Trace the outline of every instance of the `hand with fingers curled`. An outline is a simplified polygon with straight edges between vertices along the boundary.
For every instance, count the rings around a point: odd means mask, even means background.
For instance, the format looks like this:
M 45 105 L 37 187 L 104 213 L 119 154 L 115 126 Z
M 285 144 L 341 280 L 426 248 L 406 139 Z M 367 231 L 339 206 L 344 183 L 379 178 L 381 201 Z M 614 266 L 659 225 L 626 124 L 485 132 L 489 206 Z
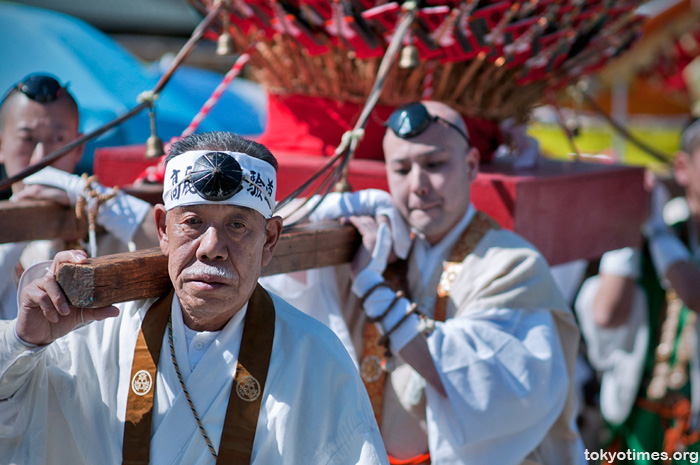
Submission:
M 384 271 L 388 263 L 392 263 L 396 258 L 392 245 L 393 242 L 391 226 L 386 217 L 382 216 L 375 217 L 369 216 L 353 216 L 341 219 L 341 223 L 351 223 L 358 231 L 362 239 L 362 242 L 351 264 L 351 270 L 352 276 L 356 276 L 361 270 L 365 269 L 373 259 L 372 267 L 381 275 Z
M 340 218 L 345 218 L 370 216 L 379 221 L 387 220 L 391 225 L 392 245 L 394 253 L 401 258 L 406 258 L 411 245 L 410 231 L 407 225 L 394 205 L 391 195 L 387 192 L 379 189 L 366 189 L 354 192 L 339 192 L 329 193 L 324 197 L 316 196 L 311 199 L 314 210 L 309 217 L 310 221 L 334 220 Z
M 361 299 L 363 308 L 369 320 L 376 323 L 382 335 L 388 337 L 392 350 L 397 353 L 420 332 L 420 322 L 418 317 L 414 312 L 416 307 L 400 293 L 396 293 L 385 281 L 383 276 L 392 250 L 392 238 L 390 228 L 387 222 L 381 222 L 376 226 L 376 235 L 368 264 L 358 273 L 353 282 L 352 289 L 353 293 Z M 368 244 L 364 243 L 365 233 L 361 224 L 358 219 L 354 224 L 363 236 L 363 245 L 367 248 Z
M 27 270 L 20 281 L 19 298 L 19 309 L 16 326 L 17 335 L 26 343 L 36 345 L 46 345 L 76 329 L 83 324 L 119 315 L 119 310 L 113 306 L 85 309 L 70 305 L 56 278 L 57 271 L 62 263 L 80 264 L 86 262 L 87 256 L 84 251 L 72 250 L 58 253 L 48 268 L 44 265 L 35 266 Z

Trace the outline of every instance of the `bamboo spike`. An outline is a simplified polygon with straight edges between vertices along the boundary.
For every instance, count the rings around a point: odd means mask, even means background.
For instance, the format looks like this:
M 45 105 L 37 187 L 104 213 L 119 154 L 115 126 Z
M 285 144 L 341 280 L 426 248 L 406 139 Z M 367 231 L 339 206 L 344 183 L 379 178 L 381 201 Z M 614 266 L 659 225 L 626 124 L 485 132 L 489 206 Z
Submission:
M 434 88 L 434 98 L 439 100 L 446 98 L 446 91 L 448 83 L 451 79 L 452 75 L 452 71 L 455 65 L 453 62 L 449 62 L 437 67 L 439 68 L 436 71 L 436 75 L 439 75 L 439 79 L 436 78 L 437 84 Z
M 462 76 L 459 82 L 455 87 L 453 92 L 450 96 L 450 100 L 458 100 L 463 93 L 467 86 L 474 77 L 476 73 L 480 68 L 484 62 L 486 57 L 486 52 L 480 52 L 478 56 L 470 63 L 466 71 Z

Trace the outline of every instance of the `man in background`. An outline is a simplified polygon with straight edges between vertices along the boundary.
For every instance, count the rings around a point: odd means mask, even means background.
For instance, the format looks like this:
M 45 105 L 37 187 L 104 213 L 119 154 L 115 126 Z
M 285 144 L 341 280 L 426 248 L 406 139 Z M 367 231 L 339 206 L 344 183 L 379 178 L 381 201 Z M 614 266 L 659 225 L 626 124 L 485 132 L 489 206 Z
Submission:
M 8 90 L 0 104 L 0 158 L 8 177 L 12 177 L 31 165 L 35 164 L 80 136 L 79 110 L 76 102 L 66 86 L 62 85 L 55 77 L 45 74 L 33 74 L 26 77 Z M 157 245 L 157 235 L 152 222 L 143 220 L 152 213 L 151 204 L 120 192 L 99 207 L 97 222 L 107 232 L 97 235 L 95 245 L 99 254 L 109 254 Z M 76 146 L 48 167 L 12 186 L 12 200 L 33 199 L 51 200 L 64 205 L 75 206 L 79 197 L 86 196 L 89 189 L 105 195 L 109 191 L 94 181 L 87 187 L 84 179 L 72 174 L 83 153 L 83 146 Z M 16 288 L 21 271 L 38 261 L 52 258 L 57 252 L 68 247 L 63 240 L 44 240 L 38 241 L 0 244 L 0 318 L 14 318 L 13 310 L 16 306 Z
M 351 266 L 339 267 L 330 279 L 312 281 L 324 289 L 318 293 L 299 292 L 293 304 L 310 313 L 332 300 L 309 302 L 306 295 L 334 297 L 347 328 L 346 333 L 373 405 L 387 451 L 394 463 L 547 464 L 577 464 L 584 455 L 574 421 L 575 410 L 572 380 L 579 335 L 572 313 L 551 276 L 545 260 L 535 248 L 514 233 L 500 229 L 493 219 L 475 209 L 470 200 L 471 184 L 478 174 L 479 152 L 471 144 L 462 117 L 453 109 L 439 102 L 418 102 L 398 108 L 389 118 L 383 143 L 390 194 L 374 191 L 330 195 L 311 215 L 312 220 L 345 217 L 362 233 L 363 244 Z M 299 274 L 266 278 L 262 282 L 288 299 L 294 288 L 304 284 Z

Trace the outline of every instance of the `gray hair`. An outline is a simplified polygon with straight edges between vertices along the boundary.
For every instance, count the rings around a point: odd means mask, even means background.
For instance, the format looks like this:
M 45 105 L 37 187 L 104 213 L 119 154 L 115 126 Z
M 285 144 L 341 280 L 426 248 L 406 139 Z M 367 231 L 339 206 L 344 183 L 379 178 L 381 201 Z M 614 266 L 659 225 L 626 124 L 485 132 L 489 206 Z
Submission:
M 195 133 L 178 140 L 172 144 L 170 151 L 166 159 L 166 163 L 175 157 L 183 153 L 191 151 L 207 150 L 216 151 L 226 151 L 244 153 L 254 158 L 260 159 L 268 163 L 278 170 L 278 162 L 272 153 L 263 145 L 257 142 L 244 138 L 233 133 L 222 131 L 215 131 L 213 132 Z

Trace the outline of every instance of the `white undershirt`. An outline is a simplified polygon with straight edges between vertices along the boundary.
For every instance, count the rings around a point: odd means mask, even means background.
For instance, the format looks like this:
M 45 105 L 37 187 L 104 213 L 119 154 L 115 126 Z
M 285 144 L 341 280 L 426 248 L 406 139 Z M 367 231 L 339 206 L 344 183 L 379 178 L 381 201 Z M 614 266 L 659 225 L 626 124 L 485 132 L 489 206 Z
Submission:
M 219 335 L 221 331 L 197 331 L 183 325 L 185 334 L 187 351 L 190 368 L 191 371 L 193 371 L 215 339 Z M 244 314 L 248 304 L 247 301 L 243 308 L 236 314 Z
M 474 206 L 470 203 L 467 211 L 464 216 L 441 241 L 434 245 L 430 244 L 421 233 L 415 231 L 416 235 L 416 240 L 414 246 L 414 251 L 417 263 L 421 263 L 421 269 L 425 271 L 421 275 L 422 288 L 424 289 L 432 276 L 432 271 L 444 260 L 452 249 L 456 242 L 472 220 L 476 213 Z
M 194 370 L 204 354 L 207 350 L 220 331 L 196 331 L 185 326 L 186 345 L 187 347 L 189 362 L 191 370 Z

